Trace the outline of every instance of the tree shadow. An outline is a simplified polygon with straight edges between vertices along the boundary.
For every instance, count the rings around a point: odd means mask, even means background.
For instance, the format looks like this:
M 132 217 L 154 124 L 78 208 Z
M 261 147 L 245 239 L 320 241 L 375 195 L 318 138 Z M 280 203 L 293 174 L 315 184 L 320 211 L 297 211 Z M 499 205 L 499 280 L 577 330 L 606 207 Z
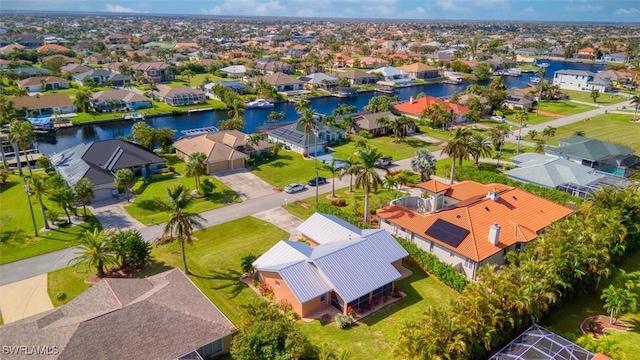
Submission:
M 232 202 L 237 198 L 237 194 L 235 191 L 231 190 L 224 190 L 220 192 L 215 192 L 211 194 L 206 197 L 206 200 L 217 204 L 222 204 Z
M 7 183 L 0 185 L 0 194 L 1 194 L 6 191 L 7 191 L 17 185 L 19 184 L 15 182 L 7 182 Z
M 420 148 L 429 146 L 433 145 L 433 144 L 420 140 L 412 139 L 409 139 L 404 143 L 412 148 Z
M 173 267 L 168 265 L 163 261 L 153 261 L 150 266 L 140 272 L 133 275 L 133 278 L 144 278 L 164 272 L 173 269 Z
M 214 286 L 210 286 L 212 290 L 227 290 L 227 292 L 230 296 L 230 298 L 236 298 L 242 291 L 248 287 L 248 285 L 239 280 L 242 275 L 239 271 L 232 269 L 228 269 L 225 271 L 212 270 L 206 275 L 191 274 L 191 276 L 198 278 L 216 281 Z
M 157 206 L 155 200 L 147 199 L 146 200 L 142 200 L 134 202 L 131 206 L 133 206 L 149 211 L 159 211 Z
M 268 165 L 275 168 L 281 168 L 286 166 L 288 164 L 282 161 L 276 161 L 269 164 Z
M 12 240 L 15 242 L 19 243 L 23 243 L 26 241 L 26 237 L 25 233 L 23 229 L 19 229 L 17 230 L 4 230 L 0 231 L 0 243 L 2 244 L 6 244 L 10 241 Z

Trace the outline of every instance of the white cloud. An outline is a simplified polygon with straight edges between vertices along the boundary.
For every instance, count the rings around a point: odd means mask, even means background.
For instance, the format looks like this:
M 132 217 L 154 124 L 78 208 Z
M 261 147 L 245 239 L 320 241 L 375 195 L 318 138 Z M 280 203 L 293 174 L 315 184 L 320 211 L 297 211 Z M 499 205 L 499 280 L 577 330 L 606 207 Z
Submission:
M 636 8 L 632 8 L 626 9 L 620 8 L 616 10 L 614 14 L 617 15 L 628 16 L 638 14 L 640 13 L 640 10 Z
M 105 11 L 115 13 L 133 13 L 137 12 L 137 11 L 131 8 L 118 5 L 107 4 L 106 6 L 105 4 Z
M 602 10 L 602 6 L 598 5 L 573 5 L 564 7 L 565 12 L 566 11 L 581 12 L 593 12 L 600 11 Z
M 523 14 L 531 15 L 536 14 L 536 12 L 533 8 L 529 6 L 529 7 L 524 8 L 522 11 Z
M 264 16 L 291 15 L 284 6 L 282 6 L 278 0 L 263 1 L 257 0 L 225 0 L 222 4 L 209 9 L 201 9 L 201 13 L 212 15 L 259 15 Z

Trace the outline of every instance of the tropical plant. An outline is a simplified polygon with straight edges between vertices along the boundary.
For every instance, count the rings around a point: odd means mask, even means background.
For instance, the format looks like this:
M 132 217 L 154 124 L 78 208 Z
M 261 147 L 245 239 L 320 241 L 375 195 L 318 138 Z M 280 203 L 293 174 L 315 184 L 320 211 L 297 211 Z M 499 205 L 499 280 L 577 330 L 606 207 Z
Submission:
M 245 123 L 243 119 L 227 119 L 220 122 L 220 129 L 223 130 L 241 130 L 245 127 Z
M 538 153 L 543 154 L 545 153 L 546 147 L 545 143 L 541 140 L 536 140 L 535 143 L 534 152 Z
M 370 112 L 374 113 L 388 111 L 391 109 L 391 98 L 387 96 L 382 95 L 380 96 L 375 96 L 370 99 L 368 103 L 364 108 L 364 110 Z
M 357 169 L 357 174 L 355 180 L 355 184 L 356 188 L 363 188 L 365 192 L 364 215 L 364 221 L 367 225 L 369 222 L 369 196 L 371 191 L 377 191 L 378 188 L 384 184 L 382 179 L 376 170 L 384 167 L 378 165 L 382 155 L 375 147 L 368 147 L 359 151 L 359 163 L 356 165 Z
M 120 267 L 124 269 L 134 269 L 144 265 L 152 260 L 151 249 L 152 249 L 151 244 L 145 241 L 140 233 L 136 230 L 131 229 L 125 230 L 119 229 L 118 231 L 110 235 L 107 239 L 109 248 L 114 254 Z
M 600 95 L 600 91 L 598 89 L 594 89 L 590 91 L 590 96 L 595 104 L 596 102 L 597 104 L 597 99 L 598 99 Z
M 196 190 L 200 190 L 200 176 L 204 175 L 207 171 L 206 156 L 203 152 L 194 152 L 188 156 L 188 158 L 184 168 L 185 176 L 190 177 L 194 177 L 195 179 Z
M 82 112 L 88 113 L 91 108 L 92 91 L 88 88 L 84 88 L 76 90 L 74 102 L 78 110 Z
M 612 285 L 604 289 L 603 288 L 601 299 L 605 301 L 604 305 L 604 309 L 610 313 L 610 323 L 615 324 L 615 316 L 629 310 L 631 311 L 635 311 L 637 307 L 637 295 L 627 287 L 617 288 Z
M 155 134 L 155 129 L 143 121 L 139 121 L 134 123 L 132 127 L 132 131 L 133 139 L 143 147 L 149 150 L 153 150 L 155 146 L 156 142 Z
M 512 132 L 507 124 L 500 124 L 494 127 L 489 130 L 489 136 L 491 140 L 493 147 L 495 151 L 500 152 L 501 148 L 504 143 L 506 139 Z
M 243 120 L 244 118 L 245 110 L 245 106 L 244 102 L 243 102 L 238 99 L 236 99 L 229 104 L 228 105 L 229 109 L 227 113 L 232 119 L 237 120 Z
M 630 97 L 630 102 L 633 106 L 634 108 L 634 115 L 633 120 L 637 120 L 637 117 L 638 109 L 640 106 L 640 95 L 637 94 Z
M 27 152 L 28 147 L 35 138 L 32 125 L 29 121 L 23 120 L 15 120 L 9 124 L 9 129 L 8 140 L 17 146 L 18 150 L 23 151 L 26 160 L 30 175 L 32 175 L 31 165 L 29 159 Z M 24 175 L 22 172 L 21 161 L 17 161 L 20 176 Z
M 256 257 L 258 256 L 251 253 L 249 253 L 241 258 L 241 268 L 243 273 L 252 273 L 256 270 L 253 266 L 253 264 L 258 257 Z
M 528 118 L 528 113 L 524 110 L 520 110 L 522 111 L 518 111 L 515 115 L 515 119 L 519 122 L 518 134 L 517 139 L 517 145 L 516 154 L 519 154 L 520 150 L 520 144 L 522 136 L 521 133 L 522 133 L 522 129 L 524 125 Z
M 531 141 L 535 140 L 538 134 L 538 132 L 534 129 L 530 129 L 527 135 L 527 136 Z
M 267 117 L 269 122 L 277 122 L 285 119 L 286 117 L 285 113 L 281 111 L 279 112 L 275 111 L 271 111 Z
M 187 68 L 181 72 L 181 75 L 187 78 L 187 82 L 190 87 L 191 85 L 191 80 L 194 75 L 195 77 L 195 73 L 191 69 Z
M 44 223 L 46 229 L 50 229 L 49 223 L 47 220 L 46 212 L 46 208 L 43 202 L 43 198 L 49 189 L 48 185 L 45 178 L 40 175 L 32 175 L 28 180 L 29 192 L 35 196 L 39 204 Z
M 193 202 L 193 198 L 189 195 L 188 190 L 182 184 L 167 188 L 167 202 L 157 199 L 155 202 L 159 209 L 170 213 L 170 218 L 164 227 L 163 236 L 168 237 L 168 240 L 178 240 L 180 244 L 183 264 L 185 273 L 190 274 L 187 264 L 185 249 L 185 242 L 191 243 L 192 239 L 193 230 L 197 228 L 201 228 L 206 220 L 198 214 L 189 212 L 187 209 Z
M 469 149 L 471 157 L 474 159 L 474 164 L 477 168 L 479 165 L 479 159 L 482 157 L 487 157 L 491 156 L 492 152 L 492 148 L 491 141 L 489 137 L 479 133 L 474 133 L 476 134 L 472 134 L 469 140 Z
M 548 126 L 543 130 L 542 135 L 546 137 L 547 139 L 546 143 L 549 144 L 550 140 L 554 135 L 555 137 L 556 130 L 557 129 L 551 126 Z
M 83 207 L 83 214 L 86 218 L 86 206 L 90 204 L 94 196 L 94 187 L 90 180 L 86 178 L 81 178 L 74 186 L 74 190 L 75 196 L 78 201 Z
M 417 172 L 420 176 L 420 181 L 423 182 L 429 180 L 431 176 L 435 173 L 436 167 L 436 160 L 434 156 L 426 149 L 419 149 L 411 160 L 411 167 L 413 171 Z
M 65 182 L 64 186 L 53 188 L 55 189 L 53 193 L 50 198 L 53 201 L 61 207 L 65 213 L 67 217 L 68 222 L 71 223 L 70 212 L 75 213 L 75 202 L 76 198 L 74 192 Z
M 129 191 L 130 191 L 129 187 L 134 179 L 134 175 L 131 169 L 125 168 L 116 171 L 114 175 L 114 184 L 116 188 L 120 191 L 124 191 L 128 203 L 130 200 L 130 195 Z
M 471 154 L 470 149 L 470 138 L 472 133 L 467 129 L 465 129 L 458 127 L 452 136 L 447 142 L 442 149 L 442 153 L 448 155 L 451 159 L 451 165 L 450 184 L 453 184 L 455 177 L 455 163 L 457 159 L 462 166 L 462 161 L 469 158 Z
M 35 161 L 36 166 L 47 171 L 52 168 L 52 165 L 48 157 L 43 155 Z
M 257 145 L 263 140 L 263 135 L 261 134 L 255 133 L 250 135 L 247 141 L 247 143 L 250 145 L 256 146 Z
M 324 170 L 328 171 L 332 176 L 332 197 L 334 198 L 336 197 L 335 192 L 335 178 L 337 174 L 339 176 L 342 171 L 341 167 L 336 166 L 336 162 L 335 158 L 333 159 L 332 159 L 331 163 L 323 165 Z
M 300 111 L 301 116 L 297 123 L 302 129 L 306 135 L 307 139 L 306 150 L 307 155 L 311 155 L 310 146 L 311 135 L 316 126 L 317 126 L 316 121 L 313 110 L 308 108 L 301 108 Z
M 70 260 L 69 264 L 73 264 L 76 268 L 81 265 L 85 265 L 96 268 L 97 272 L 97 276 L 101 278 L 105 277 L 104 267 L 116 263 L 117 260 L 114 254 L 110 249 L 107 240 L 108 236 L 106 232 L 95 227 L 92 232 L 88 231 L 83 232 L 78 241 L 78 245 L 76 246 L 75 257 Z

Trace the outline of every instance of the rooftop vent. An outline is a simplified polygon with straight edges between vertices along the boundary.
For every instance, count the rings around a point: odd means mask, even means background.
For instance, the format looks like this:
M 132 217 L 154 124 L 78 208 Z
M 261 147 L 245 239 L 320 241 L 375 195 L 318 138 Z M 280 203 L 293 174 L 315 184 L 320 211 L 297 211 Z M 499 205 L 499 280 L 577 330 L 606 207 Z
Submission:
M 486 197 L 492 200 L 493 201 L 497 201 L 499 197 L 498 192 L 495 188 L 493 188 L 489 190 Z

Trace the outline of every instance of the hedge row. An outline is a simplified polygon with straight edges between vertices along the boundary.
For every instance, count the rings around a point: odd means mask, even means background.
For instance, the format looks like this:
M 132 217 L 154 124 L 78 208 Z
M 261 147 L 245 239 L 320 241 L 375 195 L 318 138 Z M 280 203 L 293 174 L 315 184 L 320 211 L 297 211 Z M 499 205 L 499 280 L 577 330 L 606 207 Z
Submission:
M 504 174 L 468 167 L 463 168 L 457 168 L 455 174 L 456 180 L 460 181 L 469 180 L 485 184 L 492 183 L 498 183 L 513 187 L 519 188 L 528 192 L 558 203 L 566 205 L 581 203 L 583 199 L 575 197 L 568 193 L 555 189 L 543 187 L 537 185 L 524 183 L 510 179 Z
M 395 238 L 405 249 L 409 253 L 412 260 L 426 272 L 436 277 L 445 284 L 458 292 L 462 292 L 469 282 L 469 281 L 465 275 L 457 271 L 454 267 L 439 260 L 437 256 L 427 252 L 420 248 L 415 244 L 400 238 Z
M 361 229 L 372 229 L 373 227 L 367 224 L 366 224 L 357 217 L 344 212 L 339 208 L 335 206 L 328 204 L 324 203 L 320 203 L 317 208 L 317 212 L 336 216 L 356 226 Z

